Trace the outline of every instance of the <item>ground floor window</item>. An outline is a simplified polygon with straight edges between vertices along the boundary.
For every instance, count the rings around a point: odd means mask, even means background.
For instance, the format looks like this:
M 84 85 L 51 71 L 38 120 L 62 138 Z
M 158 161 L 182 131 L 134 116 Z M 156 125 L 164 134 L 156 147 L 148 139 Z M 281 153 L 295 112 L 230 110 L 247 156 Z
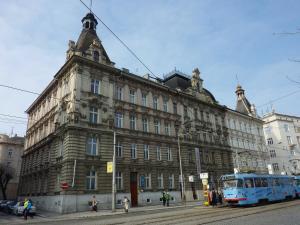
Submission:
M 95 170 L 91 169 L 93 170 L 89 170 L 86 175 L 86 189 L 89 190 L 95 190 L 96 188 L 96 174 Z
M 116 173 L 116 186 L 117 190 L 119 190 L 123 189 L 123 176 L 122 172 L 118 171 Z
M 170 174 L 168 180 L 168 185 L 169 189 L 173 189 L 174 187 L 174 174 Z

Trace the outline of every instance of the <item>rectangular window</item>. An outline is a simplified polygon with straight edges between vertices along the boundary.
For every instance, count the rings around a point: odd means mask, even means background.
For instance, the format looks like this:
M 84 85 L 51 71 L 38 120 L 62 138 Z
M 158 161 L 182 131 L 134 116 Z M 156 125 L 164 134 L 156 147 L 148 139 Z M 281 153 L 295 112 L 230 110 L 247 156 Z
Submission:
M 91 92 L 95 94 L 100 94 L 100 81 L 95 79 L 92 79 L 91 82 Z
M 287 141 L 290 146 L 292 144 L 292 140 L 290 136 L 287 136 Z
M 95 190 L 96 188 L 96 174 L 95 170 L 91 170 L 87 172 L 86 177 L 86 189 L 89 190 Z
M 135 91 L 134 90 L 130 90 L 129 92 L 129 96 L 130 102 L 131 103 L 135 104 Z
M 167 160 L 169 161 L 173 161 L 172 152 L 171 148 L 168 146 L 167 149 Z
M 59 150 L 58 155 L 59 157 L 63 156 L 64 148 L 64 142 L 63 138 L 59 140 Z
M 175 102 L 173 102 L 173 113 L 176 114 L 177 114 L 177 103 Z
M 170 135 L 170 124 L 166 122 L 165 123 L 165 135 L 171 136 Z
M 160 146 L 157 146 L 156 148 L 156 152 L 157 160 L 160 161 L 161 161 L 161 151 Z
M 136 159 L 137 157 L 137 145 L 135 144 L 131 144 L 131 159 Z
M 174 187 L 174 174 L 170 174 L 168 178 L 168 187 L 169 189 L 173 189 Z
M 12 151 L 10 149 L 8 153 L 8 158 L 12 158 Z
M 119 128 L 123 128 L 123 114 L 119 112 L 116 112 L 115 115 L 115 127 Z
M 184 106 L 184 116 L 187 117 L 188 115 L 188 111 L 187 106 Z
M 154 128 L 155 134 L 160 134 L 160 121 L 156 119 L 154 121 Z
M 198 112 L 196 108 L 194 108 L 194 118 L 197 119 L 198 119 Z
M 189 163 L 193 163 L 193 155 L 192 151 L 189 151 L 188 153 L 188 157 Z
M 143 118 L 142 120 L 143 128 L 143 132 L 148 132 L 148 122 L 147 118 Z
M 151 189 L 151 173 L 149 173 L 145 175 L 145 188 L 147 189 Z
M 245 178 L 244 181 L 246 189 L 247 188 L 254 188 L 254 183 L 252 178 Z
M 289 132 L 289 125 L 288 124 L 284 124 L 284 128 L 285 132 Z
M 123 155 L 123 149 L 122 145 L 118 140 L 116 147 L 116 157 L 122 157 Z
M 89 120 L 90 123 L 96 124 L 98 121 L 98 109 L 94 107 L 90 107 Z
M 123 92 L 122 87 L 116 87 L 116 99 L 121 100 L 123 100 Z
M 144 160 L 149 160 L 149 145 L 145 144 L 144 145 Z
M 143 93 L 142 96 L 142 106 L 145 106 L 146 108 L 147 104 L 147 95 Z
M 89 136 L 91 137 L 88 137 L 87 144 L 87 154 L 92 155 L 97 155 L 97 138 L 93 136 Z
M 273 143 L 273 139 L 271 138 L 267 138 L 267 143 L 268 145 L 272 145 Z
M 168 101 L 169 100 L 165 99 L 163 101 L 163 110 L 166 112 L 168 112 Z
M 163 185 L 163 173 L 158 174 L 158 178 L 157 176 L 158 181 L 157 179 L 158 183 L 157 188 L 159 189 L 163 189 L 164 188 Z
M 274 150 L 270 150 L 270 157 L 272 158 L 276 158 L 276 151 Z
M 136 130 L 136 116 L 132 114 L 130 116 L 130 129 L 132 130 Z
M 122 172 L 118 171 L 116 171 L 116 186 L 117 190 L 122 190 L 123 188 L 123 176 Z
M 278 163 L 273 163 L 272 165 L 274 172 L 278 172 L 279 171 L 279 167 Z
M 157 110 L 158 108 L 158 98 L 157 97 L 153 97 L 153 108 Z

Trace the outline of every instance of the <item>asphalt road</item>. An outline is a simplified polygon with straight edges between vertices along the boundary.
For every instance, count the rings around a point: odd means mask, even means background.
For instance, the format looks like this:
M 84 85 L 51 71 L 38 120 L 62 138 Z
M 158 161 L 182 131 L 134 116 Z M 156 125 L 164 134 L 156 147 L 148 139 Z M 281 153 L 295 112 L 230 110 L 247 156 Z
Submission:
M 233 208 L 226 207 L 220 208 L 206 208 L 202 206 L 198 206 L 187 208 L 183 208 L 171 210 L 164 210 L 147 212 L 149 211 L 124 214 L 76 219 L 58 220 L 45 219 L 41 222 L 38 218 L 27 221 L 26 224 L 61 225 L 131 225 L 157 225 L 161 224 L 166 225 L 175 225 L 179 224 L 190 225 L 202 224 L 223 225 L 300 225 L 300 200 L 293 200 L 295 201 L 284 202 L 253 207 Z M 26 221 L 19 220 L 21 221 L 10 221 L 10 225 L 23 223 Z M 0 218 L 0 225 L 1 223 L 1 216 Z

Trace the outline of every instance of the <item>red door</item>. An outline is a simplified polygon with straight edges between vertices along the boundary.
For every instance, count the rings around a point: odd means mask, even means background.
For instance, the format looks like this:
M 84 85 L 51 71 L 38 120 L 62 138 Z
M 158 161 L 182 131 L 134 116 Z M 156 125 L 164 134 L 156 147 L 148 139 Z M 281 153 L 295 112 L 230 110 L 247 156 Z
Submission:
M 138 202 L 138 198 L 137 185 L 137 174 L 136 172 L 132 172 L 131 174 L 130 172 L 130 183 L 131 199 L 131 206 L 133 207 L 137 206 Z

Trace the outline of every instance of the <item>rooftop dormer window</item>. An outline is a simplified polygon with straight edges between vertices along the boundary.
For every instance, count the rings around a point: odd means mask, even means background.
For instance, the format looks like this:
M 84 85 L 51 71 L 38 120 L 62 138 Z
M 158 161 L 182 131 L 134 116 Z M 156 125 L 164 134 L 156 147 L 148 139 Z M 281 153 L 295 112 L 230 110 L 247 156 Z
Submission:
M 85 28 L 88 29 L 90 24 L 89 24 L 88 20 L 85 24 Z
M 94 51 L 93 54 L 93 60 L 99 62 L 99 52 L 98 51 Z

